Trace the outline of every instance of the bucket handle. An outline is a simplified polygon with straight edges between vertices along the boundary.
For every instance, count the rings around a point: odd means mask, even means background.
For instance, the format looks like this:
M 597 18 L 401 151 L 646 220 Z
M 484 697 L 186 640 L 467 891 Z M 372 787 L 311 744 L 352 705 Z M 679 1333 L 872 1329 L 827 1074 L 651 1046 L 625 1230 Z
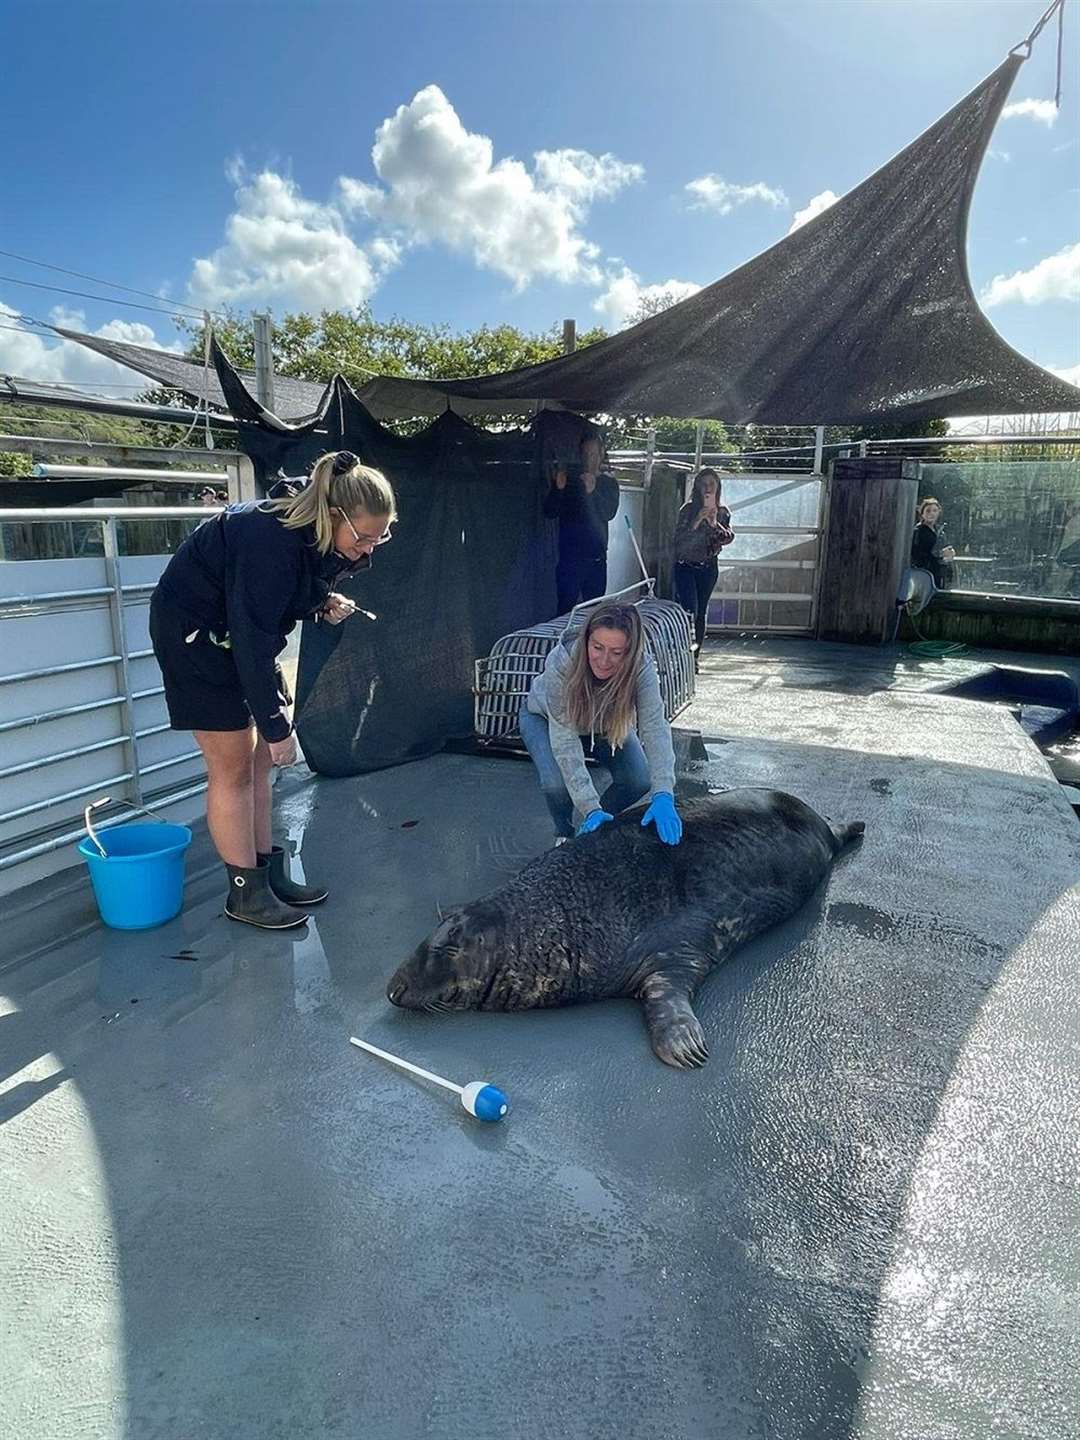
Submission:
M 84 811 L 84 821 L 89 837 L 104 860 L 108 858 L 107 852 L 99 840 L 91 819 L 92 812 L 112 803 L 111 797 L 105 796 L 88 804 Z M 155 822 L 169 824 L 162 817 L 128 800 L 118 802 L 121 807 L 129 808 L 137 813 L 145 815 Z

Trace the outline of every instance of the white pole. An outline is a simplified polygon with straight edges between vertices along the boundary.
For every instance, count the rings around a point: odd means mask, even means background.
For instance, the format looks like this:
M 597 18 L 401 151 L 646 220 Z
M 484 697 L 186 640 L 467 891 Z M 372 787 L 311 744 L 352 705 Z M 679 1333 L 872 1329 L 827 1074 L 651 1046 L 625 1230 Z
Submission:
M 813 465 L 813 472 L 821 475 L 823 467 L 824 426 L 815 426 L 814 458 Z
M 350 1038 L 350 1043 L 391 1063 L 409 1072 L 439 1085 L 461 1096 L 464 1087 L 455 1084 L 377 1047 L 368 1042 L 359 1039 L 354 1036 Z
M 269 313 L 252 315 L 254 342 L 257 397 L 261 405 L 271 413 L 275 413 L 274 377 L 271 319 Z
M 623 515 L 624 520 L 640 565 L 643 577 L 646 581 L 650 580 L 650 576 L 637 540 L 629 515 Z
M 652 476 L 655 458 L 656 444 L 656 427 L 650 424 L 647 434 L 647 442 L 643 476 L 643 488 L 647 489 L 651 487 Z

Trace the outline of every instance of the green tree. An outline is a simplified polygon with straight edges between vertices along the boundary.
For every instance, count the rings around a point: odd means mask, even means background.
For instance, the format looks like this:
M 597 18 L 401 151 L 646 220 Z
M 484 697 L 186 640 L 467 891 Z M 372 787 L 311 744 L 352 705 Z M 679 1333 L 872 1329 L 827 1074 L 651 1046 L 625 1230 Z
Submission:
M 79 439 L 118 445 L 145 445 L 149 442 L 140 422 L 123 418 L 16 402 L 0 402 L 0 432 L 11 435 L 39 436 L 54 439 Z M 9 476 L 28 475 L 35 461 L 30 455 L 0 452 L 0 475 Z

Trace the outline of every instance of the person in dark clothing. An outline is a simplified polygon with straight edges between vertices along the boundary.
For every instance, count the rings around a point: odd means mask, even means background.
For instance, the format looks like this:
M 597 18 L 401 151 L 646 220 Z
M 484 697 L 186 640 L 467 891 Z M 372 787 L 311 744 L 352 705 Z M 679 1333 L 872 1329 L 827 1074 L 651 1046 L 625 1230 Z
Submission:
M 730 511 L 720 503 L 721 481 L 717 471 L 707 468 L 699 471 L 695 479 L 691 499 L 679 510 L 674 537 L 674 581 L 677 599 L 692 618 L 695 638 L 695 670 L 698 666 L 706 630 L 708 605 L 718 578 L 718 557 L 720 549 L 734 541 Z
M 600 439 L 590 434 L 580 442 L 580 465 L 556 468 L 543 508 L 544 516 L 559 520 L 559 555 L 556 573 L 558 615 L 566 614 L 580 601 L 593 599 L 606 593 L 608 526 L 619 506 L 619 489 L 614 476 L 601 471 L 603 455 Z
M 199 525 L 168 562 L 150 601 L 150 635 L 162 674 L 171 728 L 192 731 L 207 763 L 207 819 L 212 840 L 229 874 L 225 915 L 263 928 L 284 929 L 305 922 L 303 907 L 326 899 L 326 890 L 296 883 L 287 875 L 284 850 L 271 842 L 271 768 L 296 763 L 297 751 L 289 709 L 291 702 L 277 659 L 297 621 L 311 617 L 337 625 L 359 608 L 335 588 L 343 577 L 370 567 L 372 550 L 390 538 L 389 527 L 396 517 L 393 491 L 383 476 L 344 451 L 323 456 L 313 467 L 309 481 L 280 481 L 265 501 L 233 505 Z
M 946 589 L 951 585 L 954 575 L 952 563 L 955 557 L 954 548 L 942 545 L 944 528 L 941 524 L 942 507 L 936 497 L 929 496 L 920 501 L 917 511 L 917 521 L 912 538 L 910 561 L 911 567 L 929 571 L 937 588 Z

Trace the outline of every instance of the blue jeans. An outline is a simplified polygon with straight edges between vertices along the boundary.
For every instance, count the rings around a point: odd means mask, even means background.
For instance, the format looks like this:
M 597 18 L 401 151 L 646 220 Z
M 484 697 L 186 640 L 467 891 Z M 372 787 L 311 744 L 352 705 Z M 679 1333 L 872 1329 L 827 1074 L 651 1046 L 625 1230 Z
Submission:
M 649 791 L 651 780 L 647 758 L 637 735 L 631 732 L 622 746 L 615 751 L 606 740 L 597 737 L 592 748 L 592 755 L 610 771 L 612 782 L 600 797 L 600 807 L 614 816 L 634 804 Z M 539 774 L 541 787 L 558 836 L 573 836 L 573 804 L 551 746 L 547 718 L 522 708 L 519 717 L 520 733 Z M 589 754 L 589 735 L 581 737 L 584 753 Z

